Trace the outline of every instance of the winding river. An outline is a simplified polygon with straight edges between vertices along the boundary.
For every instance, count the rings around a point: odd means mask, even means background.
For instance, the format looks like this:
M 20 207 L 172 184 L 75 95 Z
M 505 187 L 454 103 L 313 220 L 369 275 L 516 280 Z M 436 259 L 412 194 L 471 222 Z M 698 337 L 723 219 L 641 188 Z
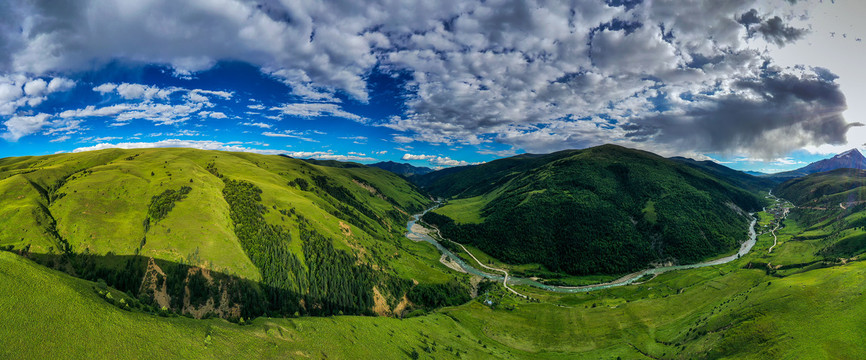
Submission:
M 704 262 L 693 264 L 659 267 L 642 270 L 624 276 L 614 281 L 584 286 L 555 286 L 547 285 L 531 279 L 508 276 L 507 283 L 511 285 L 527 285 L 554 292 L 571 293 L 586 292 L 631 284 L 646 275 L 656 275 L 671 271 L 720 265 L 733 261 L 748 253 L 756 243 L 757 235 L 755 231 L 755 227 L 757 220 L 753 217 L 749 230 L 749 239 L 741 244 L 740 250 L 736 254 Z M 415 225 L 423 215 L 439 206 L 439 203 L 419 214 L 414 215 L 407 225 L 408 232 L 405 236 L 414 241 L 425 241 L 431 243 L 442 253 L 448 256 L 468 273 L 497 281 L 504 281 L 504 276 L 492 274 L 480 270 L 468 264 L 433 238 L 425 233 L 419 232 Z

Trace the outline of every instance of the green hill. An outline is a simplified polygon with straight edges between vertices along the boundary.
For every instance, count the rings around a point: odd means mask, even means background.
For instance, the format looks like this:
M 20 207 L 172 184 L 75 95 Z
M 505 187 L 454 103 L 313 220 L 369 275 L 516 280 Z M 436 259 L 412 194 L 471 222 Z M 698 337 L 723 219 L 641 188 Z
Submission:
M 709 160 L 701 161 L 680 157 L 672 157 L 670 159 L 708 173 L 724 180 L 738 187 L 756 192 L 765 192 L 777 185 L 780 181 L 775 178 L 761 177 L 745 172 L 732 169 L 725 166 Z
M 494 282 L 481 283 L 477 298 L 464 304 L 442 308 L 421 303 L 404 319 L 349 314 L 395 313 L 413 306 L 406 299 L 424 299 L 430 289 L 462 289 L 468 279 L 439 265 L 439 254 L 426 243 L 413 243 L 402 236 L 406 213 L 422 208 L 429 201 L 396 175 L 361 166 L 318 165 L 283 157 L 178 149 L 117 150 L 27 158 L 0 159 L 3 226 L 0 263 L 0 358 L 487 358 L 543 359 L 654 358 L 855 358 L 864 352 L 862 324 L 866 306 L 862 292 L 866 270 L 857 240 L 863 238 L 866 205 L 821 210 L 801 208 L 783 222 L 774 252 L 771 233 L 763 232 L 751 253 L 725 265 L 665 273 L 643 283 L 585 293 L 561 294 L 515 285 L 534 300 L 521 299 Z M 708 202 L 758 202 L 750 193 L 696 169 L 643 152 L 613 146 L 557 154 L 556 159 L 511 176 L 505 183 L 473 197 L 452 199 L 439 210 L 466 225 L 482 225 L 501 215 L 484 210 L 489 204 L 534 210 L 550 221 L 558 212 L 594 204 L 605 217 L 634 210 L 625 206 L 649 198 L 654 204 L 637 210 L 642 220 L 659 224 L 678 214 L 701 210 L 680 201 L 678 213 L 656 191 L 672 194 L 717 212 Z M 577 197 L 591 185 L 599 193 L 597 201 L 535 208 L 532 198 L 548 192 Z M 173 236 L 213 227 L 227 231 L 204 230 L 215 239 Z M 236 250 L 204 247 L 211 240 L 234 245 Z M 193 247 L 192 254 L 180 255 L 158 249 Z M 742 232 L 746 220 L 731 209 L 731 218 Z M 496 181 L 476 179 L 475 190 Z M 237 264 L 246 264 L 254 270 L 247 276 Z M 593 213 L 586 217 L 610 224 Z
M 750 191 L 743 189 L 716 175 L 646 152 L 608 145 L 582 150 L 568 150 L 545 155 L 521 155 L 442 174 L 432 173 L 421 177 L 426 190 L 435 195 L 449 198 L 448 204 L 424 217 L 427 222 L 439 226 L 445 237 L 476 246 L 482 251 L 508 263 L 539 263 L 551 270 L 573 274 L 624 273 L 642 268 L 654 261 L 694 262 L 730 251 L 747 238 L 748 212 L 761 208 L 763 200 Z
M 76 276 L 93 280 L 101 279 L 148 302 L 180 312 L 197 312 L 187 302 L 198 299 L 203 307 L 209 298 L 217 315 L 293 314 L 297 312 L 314 314 L 391 312 L 413 285 L 413 281 L 443 283 L 454 277 L 442 265 L 423 272 L 439 256 L 432 247 L 410 242 L 402 236 L 408 216 L 423 209 L 431 201 L 414 186 L 393 173 L 357 164 L 337 167 L 277 156 L 184 149 L 158 149 L 116 150 L 0 159 L 0 247 L 14 249 Z M 229 311 L 235 305 L 246 310 Z M 190 295 L 190 289 L 203 292 Z
M 776 278 L 759 269 L 743 269 L 748 258 L 717 268 L 699 269 L 663 274 L 649 283 L 591 293 L 567 295 L 534 293 L 542 302 L 528 303 L 515 298 L 510 306 L 486 306 L 480 299 L 462 306 L 442 309 L 432 314 L 404 319 L 350 316 L 280 319 L 258 318 L 240 325 L 217 319 L 190 319 L 185 317 L 150 315 L 125 305 L 132 300 L 122 292 L 47 269 L 17 255 L 0 251 L 0 346 L 0 358 L 35 358 L 104 359 L 152 357 L 185 359 L 288 358 L 411 358 L 418 353 L 420 358 L 611 359 L 674 358 L 755 359 L 778 358 L 857 358 L 864 350 L 862 323 L 866 312 L 866 297 L 862 296 L 866 272 L 866 263 L 860 262 Z
M 793 215 L 802 226 L 784 232 L 786 241 L 779 250 L 784 253 L 788 253 L 800 263 L 813 262 L 852 257 L 866 252 L 866 170 L 848 168 L 812 174 L 784 182 L 773 190 L 775 194 L 794 203 L 799 209 Z
M 866 200 L 866 170 L 850 169 L 843 168 L 809 175 L 787 181 L 779 185 L 774 189 L 774 193 L 800 206 L 832 206 L 839 207 L 839 204 L 856 203 Z

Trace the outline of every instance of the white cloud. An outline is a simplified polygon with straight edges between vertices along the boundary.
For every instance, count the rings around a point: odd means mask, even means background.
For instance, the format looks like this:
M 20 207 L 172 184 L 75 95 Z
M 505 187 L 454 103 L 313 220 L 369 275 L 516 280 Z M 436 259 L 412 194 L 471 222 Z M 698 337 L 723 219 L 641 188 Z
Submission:
M 95 87 L 92 89 L 94 92 L 98 92 L 102 94 L 110 93 L 114 91 L 117 87 L 117 85 L 113 83 L 105 83 Z
M 223 119 L 227 118 L 227 114 L 226 116 L 223 112 L 219 112 L 215 111 L 213 112 L 207 112 L 207 116 L 211 118 L 218 119 Z
M 459 166 L 474 165 L 481 164 L 482 162 L 471 163 L 466 161 L 460 160 L 454 160 L 447 156 L 443 157 L 443 156 L 420 154 L 415 154 L 405 153 L 401 159 L 410 161 L 413 160 L 427 160 L 431 165 L 435 165 L 441 167 Z
M 51 79 L 46 90 L 46 94 L 61 91 L 65 91 L 73 88 L 76 83 L 69 79 L 56 77 Z
M 706 151 L 728 148 L 772 159 L 794 148 L 843 143 L 850 127 L 841 115 L 846 105 L 844 98 L 803 99 L 793 90 L 812 81 L 810 72 L 776 66 L 769 50 L 784 46 L 799 37 L 776 33 L 768 25 L 792 34 L 802 32 L 787 23 L 810 15 L 810 4 L 785 0 L 713 1 L 710 7 L 705 0 L 646 1 L 618 7 L 607 1 L 432 1 L 407 5 L 389 0 L 329 3 L 272 1 L 208 0 L 189 2 L 154 0 L 133 2 L 96 0 L 81 0 L 72 5 L 62 2 L 9 0 L 0 16 L 0 29 L 5 30 L 0 57 L 0 74 L 30 74 L 23 79 L 0 81 L 0 115 L 11 115 L 24 106 L 37 106 L 52 84 L 39 76 L 90 69 L 113 61 L 170 65 L 177 74 L 189 75 L 225 60 L 247 62 L 291 87 L 291 93 L 311 103 L 272 107 L 284 115 L 312 118 L 332 116 L 367 123 L 372 122 L 337 105 L 344 94 L 366 103 L 371 72 L 406 73 L 405 113 L 379 124 L 401 132 L 392 138 L 397 142 L 474 145 L 495 141 L 519 148 L 545 151 L 611 142 L 663 151 Z M 144 84 L 101 84 L 93 90 L 145 101 L 166 99 L 175 89 L 155 89 Z M 187 108 L 213 107 L 212 101 L 231 99 L 231 93 L 189 89 L 185 95 Z M 761 84 L 771 73 L 794 76 L 787 91 Z M 137 116 L 163 123 L 177 123 L 190 115 L 164 116 L 138 111 L 121 126 Z M 739 108 L 742 120 L 730 131 L 717 131 L 727 123 L 720 114 Z M 793 110 L 783 116 L 760 106 L 738 106 L 749 102 Z M 745 13 L 760 14 L 759 22 L 742 23 Z M 838 89 L 828 85 L 829 94 L 841 94 Z
M 244 122 L 239 124 L 239 125 L 248 126 L 261 127 L 259 128 L 269 129 L 273 126 L 270 124 L 259 122 Z
M 302 132 L 291 130 L 285 130 L 281 132 L 263 132 L 262 135 L 269 137 L 274 137 L 293 138 L 308 142 L 318 142 L 320 141 L 304 136 L 307 132 Z
M 49 120 L 51 115 L 43 113 L 31 116 L 14 116 L 4 122 L 6 128 L 6 132 L 0 134 L 5 140 L 14 142 L 24 136 L 32 134 L 51 124 Z
M 70 139 L 71 137 L 68 135 L 63 135 L 61 136 L 60 136 L 49 141 L 53 143 L 60 142 L 64 142 Z
M 429 160 L 431 164 L 442 166 L 459 166 L 474 165 L 481 164 L 481 162 L 471 163 L 466 161 L 458 160 L 451 159 L 450 157 L 437 157 Z
M 365 156 L 364 154 L 355 154 L 349 153 L 349 155 L 334 154 L 333 152 L 327 151 L 329 152 L 317 151 L 313 152 L 305 151 L 298 151 L 296 152 L 283 152 L 287 155 L 296 158 L 312 158 L 326 160 L 349 161 L 374 161 L 378 159 Z
M 192 92 L 200 94 L 212 95 L 213 96 L 219 97 L 225 100 L 230 100 L 233 96 L 233 92 L 219 91 L 211 90 L 195 89 L 190 92 Z
M 435 159 L 436 157 L 435 155 L 431 155 L 417 154 L 418 155 L 412 154 L 407 153 L 403 155 L 401 159 L 404 160 L 422 160 Z
M 277 107 L 272 107 L 271 110 L 279 111 L 286 115 L 301 117 L 308 117 L 306 118 L 329 116 L 348 119 L 360 122 L 366 121 L 365 119 L 358 115 L 344 111 L 339 105 L 328 103 L 295 103 L 293 104 L 287 104 Z
M 20 108 L 27 106 L 34 107 L 39 105 L 46 99 L 49 94 L 65 91 L 70 89 L 75 86 L 75 81 L 60 77 L 56 77 L 48 81 L 42 78 L 31 78 L 27 76 L 19 74 L 3 74 L 0 71 L 0 115 L 12 115 Z
M 101 143 L 93 146 L 76 148 L 72 152 L 79 152 L 108 149 L 110 148 L 133 149 L 171 147 L 181 147 L 208 150 L 234 151 L 241 152 L 250 152 L 264 154 L 283 154 L 283 151 L 251 148 L 235 145 L 231 145 L 217 141 L 193 140 L 166 139 L 155 142 L 128 142 L 112 144 L 110 143 Z
M 134 120 L 141 119 L 152 121 L 158 125 L 167 125 L 179 123 L 187 121 L 191 115 L 201 110 L 202 105 L 189 103 L 176 105 L 146 102 L 144 103 L 122 103 L 99 108 L 91 105 L 82 109 L 68 110 L 62 112 L 58 115 L 63 118 L 111 117 L 114 117 L 114 123 L 109 126 L 123 126 Z
M 138 84 L 121 83 L 114 90 L 125 99 L 141 99 L 150 100 L 154 98 L 167 99 L 170 94 L 176 90 L 172 88 L 166 89 L 161 89 L 157 87 Z
M 45 80 L 37 78 L 33 80 L 29 81 L 24 85 L 23 89 L 26 95 L 31 96 L 36 96 L 36 97 L 40 96 L 44 93 L 48 86 L 48 84 Z
M 296 158 L 312 158 L 328 160 L 349 161 L 374 161 L 377 159 L 358 154 L 350 154 L 348 155 L 336 154 L 330 151 L 316 151 L 312 152 L 306 151 L 287 151 L 267 149 L 260 149 L 241 146 L 239 142 L 233 142 L 225 143 L 217 141 L 195 140 L 166 139 L 155 142 L 128 142 L 112 144 L 110 143 L 102 143 L 92 146 L 76 148 L 72 152 L 79 152 L 99 150 L 114 148 L 128 149 L 159 148 L 169 147 L 174 148 L 192 148 L 206 150 L 213 150 L 256 153 L 268 155 L 287 155 Z M 254 142 L 245 144 L 267 146 L 267 144 L 256 143 Z

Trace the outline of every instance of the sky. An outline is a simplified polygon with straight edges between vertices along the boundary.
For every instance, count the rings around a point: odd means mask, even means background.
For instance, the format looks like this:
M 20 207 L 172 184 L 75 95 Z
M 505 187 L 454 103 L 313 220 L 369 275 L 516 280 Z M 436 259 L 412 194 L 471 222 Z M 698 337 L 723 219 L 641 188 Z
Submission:
M 5 0 L 0 5 L 0 157 L 76 152 L 109 148 L 188 147 L 370 163 L 389 160 L 436 168 L 480 163 L 521 153 L 545 153 L 611 143 L 672 156 L 716 161 L 736 169 L 769 172 L 789 170 L 866 143 L 866 103 L 866 73 L 864 69 L 866 25 L 860 18 L 866 8 L 860 1 L 730 0 L 440 1 L 134 0 L 87 0 L 73 1 Z

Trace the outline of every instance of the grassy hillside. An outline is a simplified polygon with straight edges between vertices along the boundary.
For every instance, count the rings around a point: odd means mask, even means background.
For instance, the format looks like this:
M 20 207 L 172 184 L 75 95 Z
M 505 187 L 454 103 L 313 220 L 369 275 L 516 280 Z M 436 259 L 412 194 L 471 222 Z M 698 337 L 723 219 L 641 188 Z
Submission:
M 708 359 L 823 358 L 855 358 L 864 352 L 862 323 L 866 312 L 866 300 L 861 293 L 866 284 L 866 264 L 860 262 L 803 272 L 778 278 L 759 268 L 747 269 L 752 255 L 720 267 L 666 273 L 646 283 L 591 293 L 565 295 L 522 289 L 541 301 L 534 304 L 510 297 L 497 287 L 467 305 L 442 309 L 431 314 L 407 319 L 347 316 L 286 319 L 258 318 L 242 326 L 219 319 L 198 320 L 185 317 L 148 315 L 135 309 L 123 310 L 130 299 L 121 292 L 57 272 L 10 253 L 0 251 L 0 294 L 0 338 L 0 358 L 134 358 L 157 354 L 163 358 L 281 358 L 292 357 L 335 358 L 411 358 L 414 352 L 421 358 L 625 358 Z M 768 245 L 764 238 L 759 243 L 765 250 Z M 492 307 L 481 303 L 491 299 Z
M 710 160 L 701 161 L 680 157 L 672 157 L 671 160 L 684 164 L 713 175 L 718 178 L 722 179 L 735 186 L 755 192 L 764 192 L 776 186 L 781 180 L 773 178 L 755 176 L 746 172 L 735 170 Z
M 435 177 L 425 188 L 435 195 L 450 197 L 448 204 L 425 216 L 424 220 L 440 227 L 445 237 L 474 245 L 487 254 L 509 263 L 541 263 L 550 270 L 582 275 L 626 273 L 646 266 L 653 261 L 694 262 L 732 250 L 746 239 L 747 217 L 745 211 L 760 209 L 764 201 L 753 193 L 712 174 L 645 152 L 607 145 L 589 149 L 564 151 L 546 155 L 524 155 L 500 160 Z
M 778 250 L 800 263 L 813 263 L 821 261 L 852 257 L 866 252 L 866 179 L 866 171 L 854 169 L 839 169 L 831 171 L 813 174 L 788 181 L 779 185 L 773 192 L 791 201 L 798 206 L 798 211 L 793 214 L 798 226 L 781 230 L 783 245 Z
M 110 277 L 105 274 L 137 266 L 136 274 L 143 274 L 147 261 L 115 261 L 115 256 L 133 256 L 201 268 L 238 279 L 262 283 L 271 306 L 293 299 L 294 306 L 279 306 L 269 311 L 300 312 L 332 311 L 371 312 L 375 304 L 387 302 L 392 310 L 415 281 L 447 282 L 452 276 L 440 265 L 431 272 L 417 269 L 431 266 L 436 250 L 411 243 L 402 236 L 408 215 L 424 208 L 430 200 L 413 185 L 387 171 L 356 164 L 318 165 L 286 157 L 187 149 L 114 150 L 0 159 L 0 245 L 51 259 L 52 266 L 85 278 Z M 324 304 L 336 297 L 361 308 L 351 309 L 335 305 L 330 311 Z M 173 295 L 181 296 L 191 277 L 179 274 L 174 280 L 182 283 Z M 143 287 L 126 278 L 124 290 L 137 294 Z M 210 283 L 213 294 L 234 283 Z
M 773 191 L 778 195 L 793 202 L 799 206 L 819 207 L 830 206 L 839 207 L 839 204 L 856 203 L 866 200 L 866 170 L 850 169 L 839 169 L 831 171 L 813 174 L 787 181 L 777 186 Z

